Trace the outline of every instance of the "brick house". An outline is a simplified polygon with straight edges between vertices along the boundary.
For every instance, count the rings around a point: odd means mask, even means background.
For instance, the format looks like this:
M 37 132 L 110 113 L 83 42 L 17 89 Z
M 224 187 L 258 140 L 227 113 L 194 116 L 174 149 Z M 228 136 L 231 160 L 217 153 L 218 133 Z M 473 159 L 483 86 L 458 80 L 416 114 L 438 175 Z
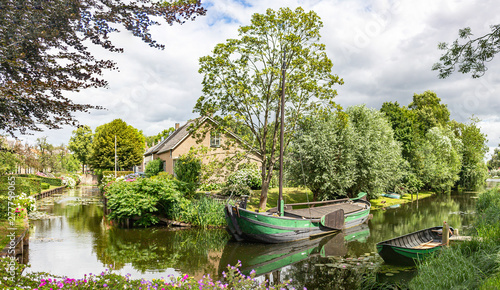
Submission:
M 198 119 L 189 121 L 181 127 L 178 122 L 175 125 L 175 131 L 166 138 L 150 148 L 146 149 L 144 156 L 144 161 L 143 168 L 145 168 L 148 162 L 156 159 L 160 159 L 164 161 L 164 171 L 173 174 L 176 160 L 182 155 L 188 153 L 192 147 L 203 146 L 211 149 L 209 153 L 212 157 L 222 160 L 229 155 L 239 152 L 250 152 L 247 156 L 246 161 L 256 163 L 260 169 L 261 158 L 259 154 L 236 135 L 234 133 L 226 131 L 225 133 L 214 133 L 209 130 L 201 133 L 198 130 L 197 133 L 202 135 L 194 137 L 190 129 L 195 126 Z M 207 122 L 215 123 L 215 121 L 209 117 L 202 117 L 199 120 L 199 128 Z M 227 143 L 235 144 L 229 149 L 222 145 Z M 205 158 L 202 162 L 208 162 Z

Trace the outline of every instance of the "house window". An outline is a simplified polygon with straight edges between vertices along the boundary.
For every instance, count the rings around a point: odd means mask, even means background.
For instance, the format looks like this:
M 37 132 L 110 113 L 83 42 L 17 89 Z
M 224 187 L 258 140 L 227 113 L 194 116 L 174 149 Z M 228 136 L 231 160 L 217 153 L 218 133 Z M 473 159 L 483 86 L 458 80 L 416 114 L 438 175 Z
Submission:
M 221 140 L 220 139 L 220 133 L 215 132 L 211 132 L 210 137 L 210 147 L 216 147 L 214 148 L 220 147 Z

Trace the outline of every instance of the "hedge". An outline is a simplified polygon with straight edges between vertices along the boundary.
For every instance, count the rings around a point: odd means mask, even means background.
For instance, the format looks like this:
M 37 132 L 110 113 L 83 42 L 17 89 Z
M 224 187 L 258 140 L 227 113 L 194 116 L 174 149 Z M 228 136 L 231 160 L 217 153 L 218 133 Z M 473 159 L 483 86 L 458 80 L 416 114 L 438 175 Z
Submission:
M 43 182 L 42 181 L 41 186 L 42 190 L 46 190 L 50 188 L 50 184 Z
M 129 174 L 133 174 L 135 172 L 133 171 L 116 171 L 116 175 L 118 177 L 124 176 Z M 115 172 L 115 171 L 102 171 L 102 175 L 105 176 L 110 175 L 114 176 Z
M 41 183 L 40 179 L 15 176 L 14 175 L 16 184 L 14 191 L 17 196 L 23 192 L 27 194 L 32 195 L 37 194 L 41 192 Z M 9 185 L 8 182 L 8 176 L 0 176 L 0 191 L 5 191 L 5 194 L 7 194 Z
M 16 177 L 20 177 L 35 178 L 40 179 L 41 182 L 48 183 L 49 185 L 58 186 L 62 186 L 62 180 L 58 178 L 53 178 L 40 176 L 35 174 L 17 174 Z

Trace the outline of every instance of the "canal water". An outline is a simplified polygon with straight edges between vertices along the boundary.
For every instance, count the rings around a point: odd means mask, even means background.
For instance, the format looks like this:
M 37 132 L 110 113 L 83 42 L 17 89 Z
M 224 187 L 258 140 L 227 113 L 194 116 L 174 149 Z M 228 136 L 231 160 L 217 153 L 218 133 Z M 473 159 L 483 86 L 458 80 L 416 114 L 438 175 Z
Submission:
M 424 199 L 408 204 L 371 212 L 374 216 L 368 223 L 338 234 L 318 239 L 277 245 L 246 244 L 232 241 L 227 233 L 221 229 L 208 230 L 155 228 L 143 229 L 121 229 L 109 226 L 105 219 L 97 187 L 80 187 L 66 190 L 63 194 L 38 201 L 38 210 L 46 214 L 40 215 L 40 219 L 31 221 L 29 253 L 30 272 L 47 272 L 57 275 L 80 278 L 89 273 L 99 273 L 112 266 L 118 273 L 131 274 L 132 278 L 150 279 L 185 274 L 198 278 L 206 274 L 219 279 L 228 264 L 234 265 L 241 260 L 241 271 L 248 274 L 253 269 L 259 277 L 275 281 L 292 279 L 294 285 L 300 287 L 305 286 L 309 289 L 349 288 L 358 274 L 364 271 L 377 272 L 379 280 L 409 281 L 416 272 L 411 268 L 396 268 L 385 265 L 375 252 L 377 242 L 425 228 L 440 225 L 445 221 L 465 235 L 471 231 L 475 202 L 477 197 L 474 193 L 457 195 L 442 195 Z

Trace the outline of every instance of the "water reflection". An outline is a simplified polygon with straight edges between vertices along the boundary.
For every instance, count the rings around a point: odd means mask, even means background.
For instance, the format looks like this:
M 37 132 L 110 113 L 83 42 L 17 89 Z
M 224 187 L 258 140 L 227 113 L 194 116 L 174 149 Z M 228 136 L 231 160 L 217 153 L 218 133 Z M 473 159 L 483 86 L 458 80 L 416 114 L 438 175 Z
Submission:
M 106 222 L 103 213 L 103 208 L 97 189 L 90 187 L 83 187 L 75 190 L 68 190 L 63 194 L 39 201 L 39 208 L 48 213 L 50 218 L 32 221 L 30 232 L 30 271 L 41 271 L 73 277 L 81 277 L 85 274 L 100 272 L 112 265 L 122 274 L 131 273 L 133 278 L 155 278 L 186 273 L 199 278 L 205 273 L 216 275 L 222 250 L 229 237 L 223 229 L 207 230 L 173 230 L 165 228 L 135 229 L 123 229 L 112 227 Z
M 379 267 L 385 267 L 376 253 L 377 242 L 433 226 L 441 225 L 444 220 L 465 235 L 473 221 L 476 194 L 437 196 L 392 208 L 372 212 L 373 217 L 368 223 L 341 233 L 316 239 L 276 245 L 248 244 L 229 241 L 229 236 L 223 229 L 207 230 L 173 230 L 165 228 L 135 229 L 122 229 L 109 226 L 103 216 L 103 207 L 96 188 L 84 187 L 76 190 L 68 190 L 62 195 L 41 200 L 37 206 L 52 217 L 31 222 L 29 260 L 32 271 L 44 271 L 77 278 L 89 273 L 99 273 L 111 264 L 122 274 L 131 273 L 133 278 L 158 278 L 185 273 L 198 278 L 205 274 L 210 274 L 218 280 L 228 264 L 235 265 L 239 259 L 242 264 L 242 271 L 247 274 L 254 269 L 259 277 L 277 281 L 291 279 L 297 288 L 339 289 L 353 287 L 356 280 L 367 271 L 380 271 Z M 411 279 L 412 272 L 401 272 L 396 279 Z
M 227 265 L 234 265 L 241 260 L 241 272 L 248 276 L 253 269 L 257 276 L 273 273 L 274 277 L 279 276 L 282 269 L 295 264 L 301 261 L 308 260 L 315 256 L 324 257 L 342 257 L 346 255 L 348 251 L 348 243 L 356 241 L 364 242 L 370 234 L 370 229 L 365 223 L 354 228 L 349 229 L 345 231 L 311 240 L 307 239 L 299 241 L 281 244 L 273 244 L 243 243 L 231 241 L 226 244 L 221 260 L 219 271 L 219 275 L 227 269 Z

